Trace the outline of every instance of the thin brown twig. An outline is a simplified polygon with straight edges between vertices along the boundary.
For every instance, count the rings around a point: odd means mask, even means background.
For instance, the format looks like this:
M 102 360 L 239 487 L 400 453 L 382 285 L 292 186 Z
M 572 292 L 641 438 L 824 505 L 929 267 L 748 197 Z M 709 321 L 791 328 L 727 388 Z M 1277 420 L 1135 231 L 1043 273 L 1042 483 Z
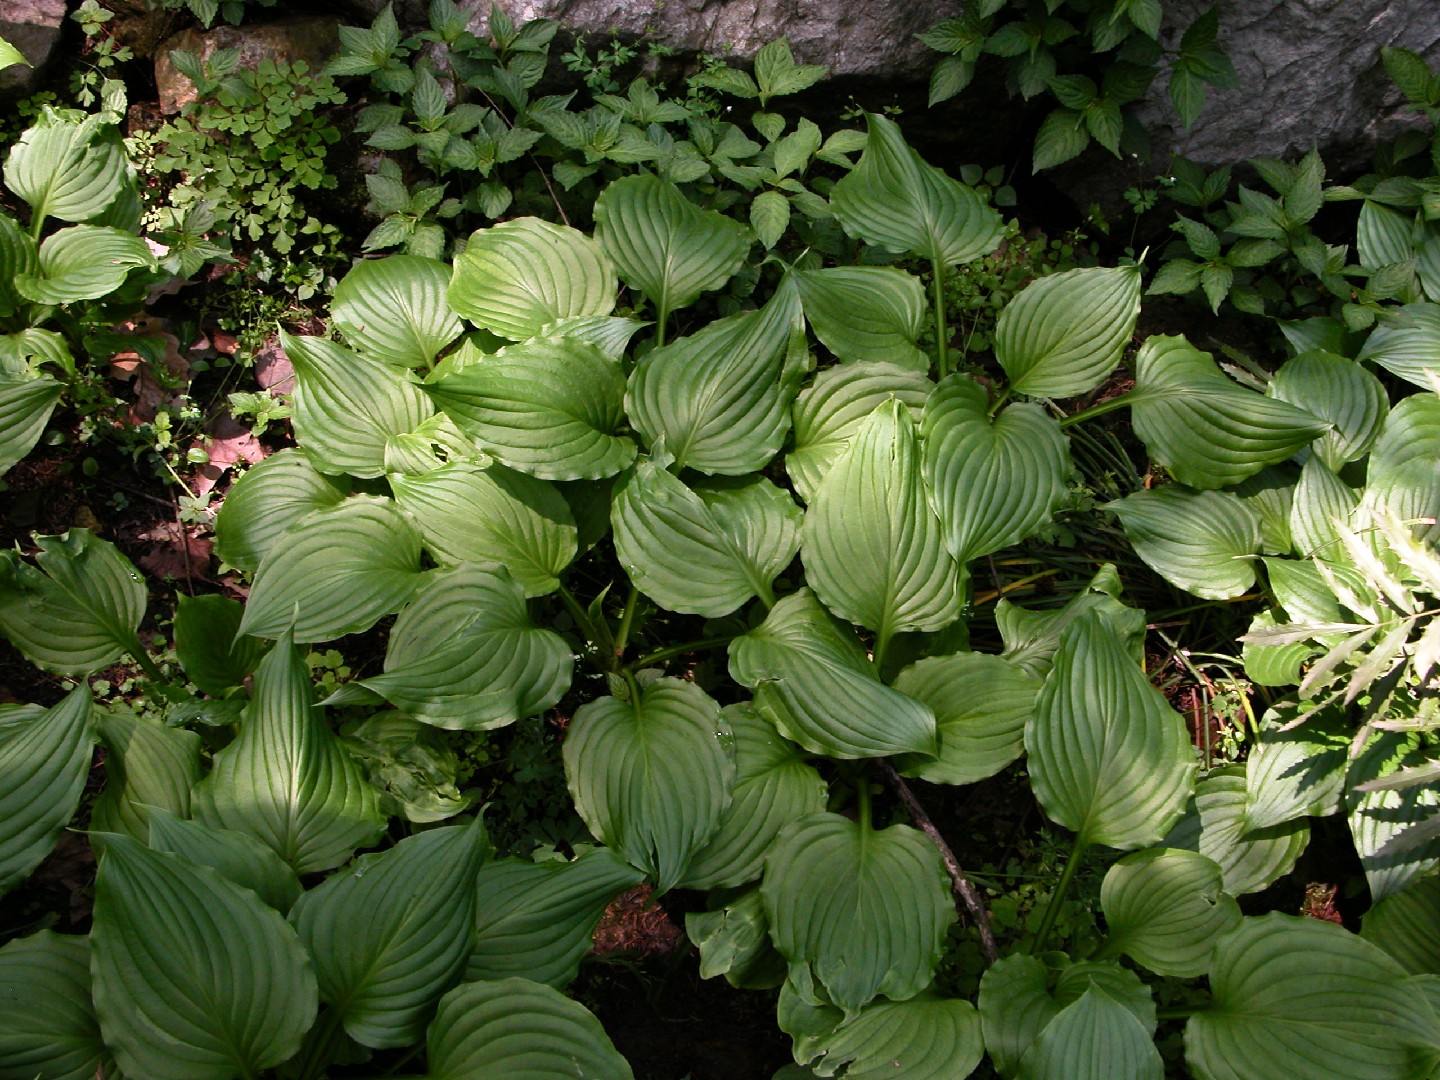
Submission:
M 888 760 L 880 760 L 880 766 L 890 784 L 895 790 L 915 823 L 936 844 L 952 883 L 953 892 L 964 905 L 979 932 L 983 953 L 989 963 L 994 963 L 1000 956 L 990 923 L 988 912 L 982 900 L 960 866 L 956 856 L 910 788 Z

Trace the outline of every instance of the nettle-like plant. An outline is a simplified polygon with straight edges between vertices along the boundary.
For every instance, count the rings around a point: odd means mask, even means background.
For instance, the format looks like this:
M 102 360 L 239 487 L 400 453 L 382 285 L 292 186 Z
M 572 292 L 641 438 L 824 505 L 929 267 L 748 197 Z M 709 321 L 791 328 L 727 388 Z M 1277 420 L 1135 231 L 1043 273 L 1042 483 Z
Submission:
M 1281 876 L 1303 842 L 1294 812 L 1247 832 L 1248 782 L 1220 771 L 1200 780 L 1187 729 L 1141 668 L 1145 613 L 1123 604 L 1111 569 L 1059 611 L 998 605 L 999 654 L 969 649 L 970 564 L 1035 534 L 1063 502 L 1071 467 L 1063 420 L 1043 403 L 1089 393 L 1121 362 L 1139 313 L 1139 267 L 1079 269 L 1036 280 L 1005 306 L 993 335 L 1000 389 L 919 348 L 928 307 L 922 280 L 896 267 L 763 264 L 752 308 L 671 337 L 671 320 L 742 271 L 756 245 L 746 226 L 689 200 L 670 180 L 640 173 L 600 192 L 594 235 L 528 217 L 476 231 L 452 264 L 408 254 L 359 263 L 339 284 L 331 315 L 340 339 L 289 337 L 297 446 L 253 468 L 228 495 L 217 524 L 221 557 L 255 576 L 248 599 L 184 602 L 175 635 L 182 664 L 209 699 L 176 714 L 239 719 L 205 771 L 196 733 L 94 708 L 82 686 L 54 708 L 12 707 L 0 732 L 0 886 L 23 880 L 74 814 L 98 733 L 111 777 L 89 823 L 101 857 L 91 935 L 26 937 L 0 949 L 0 989 L 21 1036 L 0 1041 L 0 1067 L 18 1075 L 91 1076 L 112 1058 L 127 1075 L 165 1077 L 321 1076 L 329 1063 L 426 1040 L 427 1077 L 630 1076 L 593 1017 L 563 995 L 606 903 L 630 885 L 710 891 L 709 910 L 686 919 L 705 974 L 779 991 L 778 1019 L 809 1075 L 965 1077 L 988 1057 L 1007 1078 L 1160 1077 L 1154 976 L 1209 980 L 1210 999 L 1187 1020 L 1184 1054 L 1196 1076 L 1267 1080 L 1310 1072 L 1419 1080 L 1440 1062 L 1429 922 L 1401 906 L 1370 942 L 1335 925 L 1277 914 L 1244 918 L 1234 898 Z M 1354 452 L 1349 412 L 1300 409 L 1283 387 L 1329 385 L 1297 359 L 1264 394 L 1237 384 L 1181 339 L 1154 338 L 1141 350 L 1130 397 L 1137 433 L 1179 482 L 1113 505 L 1145 558 L 1201 595 L 1234 595 L 1287 489 L 1265 471 L 1306 452 L 1311 486 L 1336 442 Z M 401 723 L 467 730 L 499 728 L 572 700 L 563 758 L 573 804 L 601 847 L 570 862 L 491 861 L 480 824 L 423 828 L 382 853 L 351 858 L 385 830 L 377 794 L 327 726 L 295 646 L 364 631 L 393 614 L 383 671 L 348 682 L 322 704 L 399 710 Z M 963 786 L 1024 759 L 1039 806 L 1076 839 L 1037 931 L 990 953 L 976 1004 L 934 988 L 958 893 L 981 929 L 986 915 L 954 857 L 909 824 L 880 826 L 872 802 L 876 771 Z M 115 549 L 79 530 L 43 540 L 37 568 L 8 552 L 0 566 L 0 631 L 49 670 L 82 676 L 141 649 L 142 584 Z M 872 115 L 862 159 L 830 192 L 829 213 L 857 242 L 942 268 L 981 259 L 1000 241 L 1001 219 L 971 190 L 921 161 L 890 121 Z M 1085 851 L 1114 850 L 1100 897 L 1109 936 L 1087 956 L 1049 951 L 1055 919 Z M 1381 445 L 1415 446 L 1404 403 L 1378 425 L 1369 486 L 1403 516 L 1420 466 L 1377 463 Z M 1414 600 L 1421 557 L 1406 546 L 1389 572 Z M 1385 640 L 1420 625 L 1413 605 L 1393 617 L 1369 603 Z M 727 675 L 703 676 L 691 658 L 724 648 Z M 614 313 L 621 283 L 646 321 Z

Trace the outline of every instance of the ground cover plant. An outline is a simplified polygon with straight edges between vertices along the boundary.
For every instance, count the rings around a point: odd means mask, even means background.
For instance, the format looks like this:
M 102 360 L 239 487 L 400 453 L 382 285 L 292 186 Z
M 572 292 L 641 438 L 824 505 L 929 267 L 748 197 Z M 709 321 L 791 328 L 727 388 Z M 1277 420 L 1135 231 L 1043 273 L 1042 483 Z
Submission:
M 68 688 L 55 704 L 0 706 L 0 891 L 19 888 L 77 820 L 100 859 L 88 934 L 18 933 L 0 951 L 0 1077 L 632 1076 L 596 1017 L 567 994 L 607 904 L 635 885 L 705 897 L 684 919 L 704 975 L 771 996 L 799 1076 L 1212 1077 L 1430 1077 L 1440 1063 L 1435 766 L 1440 408 L 1429 301 L 1384 305 L 1362 343 L 1346 338 L 1345 312 L 1285 329 L 1295 354 L 1273 372 L 1216 360 L 1177 334 L 1136 339 L 1144 266 L 1072 266 L 1019 283 L 998 272 L 1015 237 L 981 193 L 925 162 L 884 115 L 830 135 L 770 105 L 819 78 L 777 42 L 747 72 L 710 64 L 684 105 L 641 80 L 581 108 L 528 98 L 553 28 L 491 19 L 492 40 L 469 39 L 441 3 L 432 23 L 488 104 L 440 106 L 387 15 L 348 36 L 337 76 L 383 76 L 400 101 L 371 104 L 365 129 L 403 152 L 370 188 L 387 225 L 337 284 L 320 334 L 286 334 L 294 444 L 251 468 L 227 493 L 215 524 L 218 556 L 249 578 L 248 595 L 179 598 L 170 661 L 146 644 L 147 587 L 117 547 L 79 527 L 0 555 L 0 634 Z M 1048 605 L 1025 606 L 988 587 L 995 558 L 1103 518 L 1137 560 L 1201 605 L 1233 605 L 1251 621 L 1237 648 L 1259 704 L 1244 761 L 1212 762 L 1147 670 L 1149 617 L 1114 565 L 1090 559 Z M 936 832 L 919 799 L 1010 774 L 1070 845 L 1025 918 L 990 918 L 986 891 Z M 479 808 L 456 787 L 455 745 L 560 714 L 564 787 L 588 835 L 553 857 L 497 857 L 486 822 L 504 818 L 505 789 Z M 101 218 L 126 189 L 121 168 L 69 215 L 25 186 L 26 155 L 65 124 L 47 174 L 58 191 L 77 188 L 114 137 L 82 117 L 48 114 L 7 158 L 5 183 L 32 208 L 1 256 L 45 263 L 47 218 L 136 239 Z M 1358 860 L 1371 901 L 1360 931 L 1250 901 L 1292 873 L 1315 829 L 1341 833 Z M 1076 487 L 1094 430 L 1127 416 L 1149 480 L 1107 499 Z M 20 391 L 44 380 L 46 318 L 18 276 L 11 380 L 30 420 L 12 455 L 23 459 L 47 421 Z M 527 180 L 445 209 L 512 131 L 503 155 Z M 98 703 L 89 680 L 120 662 L 136 666 L 141 690 L 128 704 Z M 993 319 L 957 334 L 946 313 L 994 280 Z M 384 643 L 381 663 L 336 677 L 355 634 Z M 709 111 L 710 92 L 759 105 L 740 125 Z M 1098 916 L 1067 907 L 1083 874 L 1097 878 Z M 334 651 L 321 686 L 305 661 L 309 647 Z M 86 794 L 96 743 L 105 755 L 104 787 Z M 1417 199 L 1414 243 L 1429 234 Z

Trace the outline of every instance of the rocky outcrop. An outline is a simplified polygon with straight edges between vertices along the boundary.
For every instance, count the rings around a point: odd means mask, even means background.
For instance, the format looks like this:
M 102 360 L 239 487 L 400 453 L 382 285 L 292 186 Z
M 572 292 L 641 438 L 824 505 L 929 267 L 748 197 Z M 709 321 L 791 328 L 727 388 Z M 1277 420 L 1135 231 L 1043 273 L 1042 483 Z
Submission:
M 0 73 L 0 91 L 27 91 L 35 85 L 38 74 L 50 59 L 59 42 L 67 13 L 66 0 L 0 0 L 0 37 L 19 49 L 32 66 L 17 65 Z

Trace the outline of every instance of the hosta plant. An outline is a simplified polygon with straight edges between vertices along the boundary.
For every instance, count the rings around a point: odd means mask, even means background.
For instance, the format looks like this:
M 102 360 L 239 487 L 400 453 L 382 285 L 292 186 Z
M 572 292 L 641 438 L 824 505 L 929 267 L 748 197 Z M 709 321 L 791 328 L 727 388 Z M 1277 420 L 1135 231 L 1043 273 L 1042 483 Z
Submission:
M 183 606 L 180 660 L 208 700 L 172 712 L 224 725 L 208 765 L 192 731 L 95 710 L 83 685 L 52 709 L 12 708 L 0 730 L 0 862 L 6 887 L 24 879 L 74 814 L 95 738 L 106 743 L 111 780 L 89 823 L 101 864 L 89 937 L 23 937 L 0 952 L 0 991 L 27 1003 L 0 1020 L 0 1075 L 91 1076 L 112 1058 L 127 1076 L 322 1076 L 329 1065 L 424 1042 L 427 1077 L 629 1076 L 595 1019 L 563 995 L 605 904 L 633 883 L 708 892 L 707 909 L 686 919 L 706 974 L 772 990 L 801 1075 L 961 1077 L 988 1059 L 1006 1078 L 1160 1077 L 1155 978 L 1209 979 L 1210 997 L 1185 1024 L 1185 1057 L 1196 1076 L 1268 1080 L 1329 1067 L 1378 1080 L 1426 1077 L 1440 1059 L 1440 1028 L 1408 908 L 1389 920 L 1404 959 L 1340 928 L 1280 914 L 1244 918 L 1234 898 L 1286 872 L 1304 838 L 1243 828 L 1245 780 L 1221 771 L 1201 779 L 1185 726 L 1142 669 L 1145 613 L 1124 604 L 1108 567 L 1059 610 L 997 606 L 1000 650 L 971 650 L 972 564 L 1034 536 L 1063 504 L 1072 467 L 1056 400 L 1090 393 L 1121 363 L 1139 312 L 1140 267 L 1093 268 L 1048 276 L 1020 291 L 998 318 L 993 375 L 984 381 L 919 343 L 929 316 L 922 280 L 896 266 L 763 263 L 751 308 L 709 320 L 702 300 L 763 258 L 745 226 L 693 201 L 665 177 L 639 173 L 600 192 L 594 234 L 525 217 L 475 231 L 452 264 L 408 253 L 359 263 L 337 287 L 329 337 L 290 337 L 297 444 L 249 471 L 228 496 L 217 523 L 221 557 L 254 576 L 247 601 Z M 1249 586 L 1229 569 L 1280 497 L 1255 477 L 1297 453 L 1353 452 L 1349 423 L 1237 385 L 1181 340 L 1155 338 L 1136 361 L 1135 426 L 1157 460 L 1203 491 L 1164 486 L 1115 511 L 1162 552 L 1180 499 L 1223 596 Z M 398 712 L 409 723 L 469 731 L 499 728 L 563 704 L 568 712 L 563 764 L 574 807 L 600 846 L 567 863 L 492 859 L 479 821 L 422 828 L 370 855 L 387 828 L 377 792 L 326 723 L 326 706 Z M 922 830 L 887 819 L 871 781 L 888 773 L 952 786 L 978 782 L 1022 758 L 1040 808 L 1074 837 L 1074 852 L 1035 931 L 993 950 L 975 1003 L 936 985 L 959 893 L 982 924 L 985 914 L 961 868 Z M 10 552 L 0 564 L 0 631 L 42 667 L 80 678 L 142 648 L 139 577 L 111 546 L 80 531 L 44 540 L 35 566 Z M 872 116 L 861 160 L 832 190 L 828 210 L 853 241 L 940 269 L 986 256 L 1002 232 L 985 200 L 921 160 L 887 119 Z M 1050 951 L 1056 914 L 1086 850 L 1114 853 L 1100 893 L 1108 935 L 1090 956 Z M 318 703 L 296 646 L 366 631 L 393 615 L 384 663 Z M 1182 536 L 1177 565 L 1197 571 Z

